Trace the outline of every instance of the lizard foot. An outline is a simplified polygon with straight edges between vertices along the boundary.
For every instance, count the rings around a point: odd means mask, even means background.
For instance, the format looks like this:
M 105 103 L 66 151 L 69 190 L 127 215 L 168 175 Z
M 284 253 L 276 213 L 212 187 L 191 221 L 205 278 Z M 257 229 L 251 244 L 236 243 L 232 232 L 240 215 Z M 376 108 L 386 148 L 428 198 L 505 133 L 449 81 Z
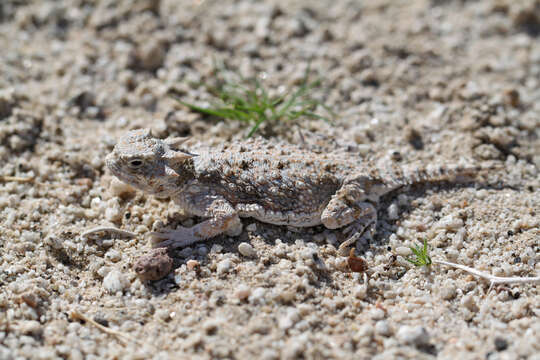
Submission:
M 343 256 L 348 255 L 349 251 L 349 247 L 355 245 L 359 239 L 363 239 L 367 243 L 374 233 L 375 231 L 375 222 L 356 221 L 344 229 L 343 233 L 349 236 L 338 248 L 338 253 Z
M 150 237 L 154 248 L 166 247 L 169 248 L 183 248 L 188 246 L 196 242 L 203 240 L 193 234 L 192 228 L 181 227 L 175 230 L 170 230 L 159 232 L 154 232 L 150 233 Z

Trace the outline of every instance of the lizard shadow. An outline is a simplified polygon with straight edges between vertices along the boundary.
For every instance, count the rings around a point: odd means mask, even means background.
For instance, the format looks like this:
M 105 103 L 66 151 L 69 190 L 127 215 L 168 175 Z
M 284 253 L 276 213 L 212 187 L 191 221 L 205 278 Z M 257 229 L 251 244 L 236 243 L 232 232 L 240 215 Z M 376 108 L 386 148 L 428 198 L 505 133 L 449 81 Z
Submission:
M 389 236 L 397 230 L 395 227 L 397 223 L 401 221 L 410 214 L 414 208 L 410 205 L 417 199 L 425 198 L 429 191 L 433 191 L 438 194 L 446 193 L 450 194 L 457 191 L 466 189 L 487 190 L 500 190 L 505 189 L 520 190 L 516 186 L 500 183 L 491 184 L 471 181 L 458 183 L 449 181 L 436 181 L 424 184 L 418 184 L 410 185 L 396 189 L 387 194 L 382 197 L 377 210 L 378 213 L 377 230 L 372 242 L 369 243 L 370 247 L 378 246 L 379 247 L 388 244 Z M 441 220 L 439 213 L 445 205 L 442 203 L 435 203 L 430 211 L 435 215 L 433 217 L 435 221 Z M 398 210 L 396 218 L 392 219 L 388 212 L 388 208 L 393 204 L 398 204 Z M 407 195 L 407 200 L 405 204 L 399 204 L 398 195 Z

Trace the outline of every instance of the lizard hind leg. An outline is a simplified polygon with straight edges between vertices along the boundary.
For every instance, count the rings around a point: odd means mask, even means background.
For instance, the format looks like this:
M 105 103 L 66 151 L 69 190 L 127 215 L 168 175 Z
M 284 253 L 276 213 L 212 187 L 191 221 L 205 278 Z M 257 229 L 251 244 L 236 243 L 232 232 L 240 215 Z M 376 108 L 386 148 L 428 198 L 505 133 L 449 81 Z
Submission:
M 375 206 L 369 202 L 359 202 L 351 203 L 339 198 L 334 198 L 329 203 L 323 212 L 321 219 L 322 223 L 329 229 L 335 229 L 346 226 L 344 233 L 350 237 L 341 244 L 339 250 L 342 255 L 347 249 L 364 235 L 371 235 L 374 231 L 377 220 L 377 212 Z M 368 234 L 365 233 L 369 229 Z

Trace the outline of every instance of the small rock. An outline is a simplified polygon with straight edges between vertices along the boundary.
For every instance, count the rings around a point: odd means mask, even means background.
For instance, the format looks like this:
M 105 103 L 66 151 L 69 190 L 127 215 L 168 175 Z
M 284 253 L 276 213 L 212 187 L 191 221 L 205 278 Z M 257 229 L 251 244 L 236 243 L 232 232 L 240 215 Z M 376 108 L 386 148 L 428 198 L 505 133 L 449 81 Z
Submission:
M 462 219 L 456 217 L 456 216 L 452 215 L 448 215 L 441 219 L 438 223 L 436 227 L 441 229 L 452 230 L 450 231 L 455 231 L 463 227 L 464 224 Z
M 115 177 L 111 181 L 110 185 L 108 189 L 110 193 L 112 196 L 123 197 L 129 196 L 133 195 L 136 191 L 133 187 L 119 180 Z
M 451 282 L 445 282 L 441 290 L 441 295 L 442 299 L 447 300 L 451 300 L 455 298 L 457 294 L 457 290 L 455 285 Z
M 208 253 L 208 248 L 204 246 L 201 246 L 197 248 L 197 254 L 200 256 L 206 256 Z
M 397 337 L 401 342 L 419 347 L 420 346 L 424 346 L 429 344 L 430 337 L 427 331 L 424 327 L 420 326 L 401 326 L 397 333 Z
M 507 349 L 508 347 L 508 341 L 501 337 L 496 337 L 494 341 L 495 347 L 497 351 L 503 351 Z
M 466 308 L 473 313 L 475 313 L 479 311 L 479 309 L 472 295 L 466 295 L 461 301 L 461 305 L 462 305 Z
M 118 251 L 114 249 L 109 249 L 105 255 L 105 258 L 113 262 L 117 262 L 121 260 L 122 258 L 122 254 Z
M 251 288 L 246 285 L 242 284 L 243 285 L 240 285 L 234 293 L 234 298 L 235 296 L 238 300 L 243 301 L 247 300 L 251 294 Z
M 383 320 L 379 321 L 375 324 L 375 333 L 382 336 L 391 336 L 392 334 L 392 330 L 388 322 L 389 321 Z
M 246 230 L 250 232 L 255 232 L 257 229 L 257 225 L 256 223 L 252 223 L 247 226 L 246 225 Z
M 334 265 L 335 269 L 336 269 L 343 272 L 347 272 L 349 271 L 348 258 L 343 257 L 339 257 L 334 260 Z
M 399 209 L 396 203 L 392 203 L 388 208 L 387 210 L 389 219 L 392 220 L 397 220 L 399 217 Z
M 404 257 L 410 256 L 412 253 L 411 249 L 408 247 L 402 246 L 400 246 L 395 249 L 397 255 Z
M 223 275 L 227 273 L 231 270 L 232 264 L 231 260 L 229 259 L 224 259 L 217 264 L 217 266 L 216 270 L 218 275 Z
M 41 325 L 38 321 L 32 320 L 22 320 L 24 321 L 20 321 L 18 325 L 18 329 L 22 334 L 27 335 L 38 336 L 42 334 L 42 329 Z
M 382 309 L 377 308 L 373 308 L 370 312 L 370 315 L 371 319 L 376 320 L 380 320 L 384 319 L 386 314 L 385 313 Z
M 120 208 L 120 204 L 118 198 L 113 198 L 108 201 L 107 202 L 107 206 L 105 212 L 105 217 L 108 221 L 115 222 L 120 221 L 122 218 L 122 213 Z
M 114 294 L 118 292 L 123 291 L 128 288 L 130 284 L 127 278 L 118 270 L 114 269 L 109 272 L 105 277 L 103 281 L 103 286 L 109 293 Z
M 153 41 L 146 42 L 138 47 L 134 54 L 133 63 L 134 67 L 143 69 L 149 71 L 154 71 L 163 65 L 166 55 L 166 44 L 161 41 Z
M 186 264 L 188 270 L 192 270 L 191 271 L 199 267 L 200 267 L 200 263 L 196 260 L 190 259 L 192 260 L 188 260 Z
M 254 289 L 252 293 L 249 297 L 249 301 L 252 303 L 264 303 L 266 292 L 265 288 L 259 287 L 255 289 Z
M 362 300 L 366 298 L 367 294 L 367 287 L 364 285 L 357 285 L 353 290 L 353 294 L 355 298 Z
M 142 281 L 153 281 L 161 279 L 168 275 L 172 268 L 173 264 L 173 260 L 169 256 L 166 248 L 159 248 L 151 250 L 151 252 L 139 258 L 134 265 L 134 270 Z
M 293 308 L 288 309 L 288 310 L 286 315 L 280 318 L 278 322 L 280 329 L 285 330 L 289 329 L 290 328 L 296 324 L 300 319 L 300 315 L 297 309 Z
M 239 253 L 246 257 L 256 257 L 257 255 L 257 253 L 251 244 L 244 242 L 243 242 L 239 244 L 238 249 Z

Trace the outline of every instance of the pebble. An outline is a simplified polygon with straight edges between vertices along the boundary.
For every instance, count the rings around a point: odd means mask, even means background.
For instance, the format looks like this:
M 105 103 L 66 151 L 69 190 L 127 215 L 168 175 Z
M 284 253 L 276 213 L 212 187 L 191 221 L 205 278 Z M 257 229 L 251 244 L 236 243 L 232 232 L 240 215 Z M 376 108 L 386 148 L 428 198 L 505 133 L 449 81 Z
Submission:
M 103 286 L 109 293 L 114 294 L 126 290 L 130 284 L 124 274 L 117 270 L 113 269 L 107 274 L 103 280 Z
M 386 314 L 382 309 L 377 308 L 373 308 L 370 312 L 369 314 L 371 319 L 376 320 L 381 320 L 385 318 Z
M 230 259 L 224 259 L 217 264 L 217 266 L 216 270 L 218 275 L 224 275 L 228 273 L 231 269 L 232 265 L 232 263 Z
M 339 257 L 334 260 L 334 265 L 335 269 L 336 269 L 343 272 L 348 272 L 349 270 L 348 259 L 345 257 Z
M 200 265 L 199 261 L 191 259 L 192 260 L 188 260 L 186 264 L 188 270 L 193 270 L 199 267 L 200 267 Z
M 120 208 L 120 204 L 118 198 L 112 198 L 107 202 L 107 206 L 105 212 L 105 217 L 108 221 L 115 222 L 116 222 L 122 219 L 122 213 Z
M 257 253 L 251 244 L 244 242 L 243 242 L 238 245 L 238 251 L 244 256 L 253 258 L 257 256 Z
M 206 256 L 208 253 L 208 248 L 204 246 L 201 246 L 197 248 L 197 254 L 200 256 Z
M 461 305 L 462 305 L 470 311 L 474 313 L 478 311 L 479 309 L 474 299 L 473 295 L 467 295 L 463 297 L 461 301 Z
M 405 325 L 400 327 L 396 335 L 399 341 L 405 344 L 413 345 L 418 347 L 420 346 L 424 346 L 429 344 L 430 338 L 429 334 L 425 328 L 421 326 L 409 326 Z
M 293 308 L 289 308 L 287 311 L 286 315 L 280 318 L 279 317 L 278 324 L 279 328 L 283 330 L 286 330 L 290 328 L 296 324 L 301 318 L 299 313 L 297 309 Z
M 453 280 L 446 280 L 441 289 L 441 298 L 445 300 L 451 300 L 455 298 L 457 294 L 457 289 L 455 285 Z
M 464 224 L 462 219 L 456 217 L 456 216 L 452 214 L 444 217 L 437 223 L 436 227 L 440 229 L 450 230 L 451 231 L 455 231 L 463 227 Z
M 134 270 L 142 281 L 154 281 L 162 279 L 171 272 L 173 264 L 173 259 L 169 256 L 166 248 L 154 248 L 146 254 L 137 259 L 134 265 Z
M 246 225 L 246 230 L 250 232 L 255 232 L 257 229 L 257 225 L 256 223 L 252 223 L 247 226 Z
M 41 325 L 38 321 L 32 320 L 23 320 L 18 323 L 18 328 L 19 332 L 26 335 L 37 336 L 41 335 L 42 331 L 43 330 Z
M 105 255 L 105 258 L 113 262 L 117 262 L 121 260 L 122 258 L 122 254 L 118 251 L 114 249 L 109 249 Z
M 392 220 L 397 220 L 399 217 L 399 208 L 397 204 L 396 203 L 392 203 L 388 208 L 387 210 L 389 219 Z
M 115 177 L 111 180 L 111 181 L 110 185 L 108 189 L 108 190 L 112 196 L 119 197 L 130 195 L 134 194 L 136 190 L 131 186 L 121 181 Z
M 257 303 L 261 304 L 264 303 L 264 299 L 266 294 L 266 289 L 261 287 L 257 287 L 259 288 L 254 289 L 252 293 L 249 297 L 249 301 L 252 303 Z
M 400 247 L 396 247 L 395 251 L 397 255 L 404 257 L 406 257 L 412 255 L 412 252 L 410 248 L 408 247 L 402 246 L 398 246 Z
M 503 351 L 507 349 L 508 347 L 508 341 L 501 337 L 496 337 L 494 341 L 495 347 L 497 351 Z
M 382 320 L 375 323 L 375 333 L 382 336 L 387 336 L 385 337 L 391 336 L 393 332 L 392 329 L 389 324 L 387 320 Z
M 248 299 L 251 294 L 251 288 L 248 286 L 244 284 L 240 285 L 234 292 L 234 297 L 241 301 L 244 301 Z

